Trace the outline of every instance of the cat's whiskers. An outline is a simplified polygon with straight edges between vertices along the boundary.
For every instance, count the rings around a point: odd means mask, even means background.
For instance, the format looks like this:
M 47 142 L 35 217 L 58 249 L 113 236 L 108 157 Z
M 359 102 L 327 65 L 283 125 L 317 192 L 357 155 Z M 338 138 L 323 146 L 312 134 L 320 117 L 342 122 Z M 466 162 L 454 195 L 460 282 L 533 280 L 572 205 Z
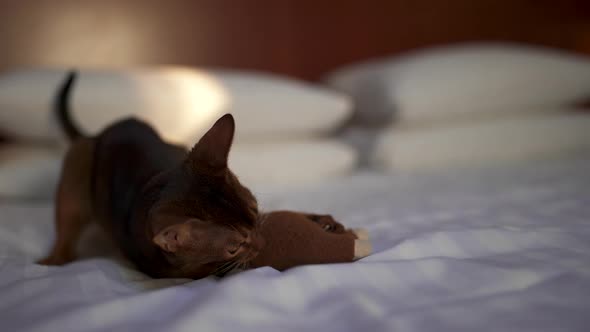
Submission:
M 232 264 L 232 261 L 229 261 L 222 264 L 214 270 L 211 274 L 216 275 L 221 271 Z
M 250 262 L 248 261 L 243 261 L 245 262 L 241 262 L 236 269 L 243 270 L 247 270 L 250 264 Z
M 222 277 L 236 268 L 239 264 L 239 262 L 235 260 L 233 260 L 227 262 L 223 264 L 215 270 L 212 274 L 218 276 L 218 277 Z

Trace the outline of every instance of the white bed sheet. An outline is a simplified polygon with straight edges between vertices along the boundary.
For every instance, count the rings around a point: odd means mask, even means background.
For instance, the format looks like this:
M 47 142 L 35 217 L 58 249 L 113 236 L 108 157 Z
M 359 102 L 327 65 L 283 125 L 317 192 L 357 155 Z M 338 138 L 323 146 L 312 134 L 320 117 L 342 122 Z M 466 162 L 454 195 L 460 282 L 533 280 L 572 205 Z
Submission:
M 0 331 L 7 331 L 419 331 L 590 331 L 590 163 L 589 159 L 530 163 L 521 166 L 436 174 L 386 176 L 371 174 L 361 174 L 341 182 L 291 193 L 267 192 L 258 195 L 266 208 L 287 208 L 321 212 L 330 211 L 347 225 L 367 227 L 374 241 L 375 251 L 373 255 L 353 264 L 306 266 L 280 273 L 270 268 L 262 268 L 241 273 L 219 280 L 212 278 L 197 281 L 179 280 L 151 280 L 124 264 L 107 259 L 84 260 L 62 267 L 48 267 L 32 264 L 49 246 L 52 236 L 50 204 L 0 204 Z

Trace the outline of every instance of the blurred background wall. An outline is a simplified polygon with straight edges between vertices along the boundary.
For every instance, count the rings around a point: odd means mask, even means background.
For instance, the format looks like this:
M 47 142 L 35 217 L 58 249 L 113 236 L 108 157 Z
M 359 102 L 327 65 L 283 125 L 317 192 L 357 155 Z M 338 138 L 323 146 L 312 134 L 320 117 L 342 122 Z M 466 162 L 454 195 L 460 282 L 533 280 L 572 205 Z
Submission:
M 314 81 L 330 70 L 351 62 L 428 45 L 477 40 L 507 40 L 546 45 L 590 54 L 590 0 L 460 0 L 438 1 L 416 0 L 184 0 L 167 1 L 147 0 L 107 0 L 95 1 L 73 0 L 0 0 L 0 70 L 25 65 L 102 66 L 119 66 L 149 64 L 175 64 L 268 70 Z

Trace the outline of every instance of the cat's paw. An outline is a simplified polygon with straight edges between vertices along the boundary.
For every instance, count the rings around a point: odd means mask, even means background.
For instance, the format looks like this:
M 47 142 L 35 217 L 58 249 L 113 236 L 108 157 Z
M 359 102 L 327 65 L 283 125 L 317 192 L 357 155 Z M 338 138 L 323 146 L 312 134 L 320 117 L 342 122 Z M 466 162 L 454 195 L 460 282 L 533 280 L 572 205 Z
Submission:
M 369 234 L 367 230 L 363 228 L 353 228 L 355 229 L 351 229 L 352 233 L 355 235 L 357 239 L 362 240 L 369 240 Z
M 331 215 L 327 215 L 307 214 L 307 218 L 316 223 L 320 226 L 327 232 L 339 234 L 347 232 L 346 231 L 345 227 L 334 219 Z
M 372 252 L 372 247 L 370 241 L 357 239 L 354 243 L 354 260 L 357 260 L 370 255 Z
M 37 261 L 37 264 L 44 265 L 55 266 L 59 266 L 64 265 L 71 262 L 76 259 L 74 257 L 60 256 L 49 256 L 45 258 Z

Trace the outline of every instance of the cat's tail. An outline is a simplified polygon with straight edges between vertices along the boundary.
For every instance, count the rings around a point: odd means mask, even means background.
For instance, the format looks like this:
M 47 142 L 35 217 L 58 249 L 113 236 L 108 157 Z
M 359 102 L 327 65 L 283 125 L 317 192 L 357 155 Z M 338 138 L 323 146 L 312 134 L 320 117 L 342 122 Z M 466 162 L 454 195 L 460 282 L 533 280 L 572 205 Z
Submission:
M 72 88 L 76 79 L 78 74 L 77 71 L 72 70 L 68 74 L 59 89 L 55 101 L 54 108 L 58 123 L 65 134 L 70 141 L 73 141 L 81 137 L 85 136 L 77 126 L 73 122 L 71 115 L 71 109 L 70 105 Z

